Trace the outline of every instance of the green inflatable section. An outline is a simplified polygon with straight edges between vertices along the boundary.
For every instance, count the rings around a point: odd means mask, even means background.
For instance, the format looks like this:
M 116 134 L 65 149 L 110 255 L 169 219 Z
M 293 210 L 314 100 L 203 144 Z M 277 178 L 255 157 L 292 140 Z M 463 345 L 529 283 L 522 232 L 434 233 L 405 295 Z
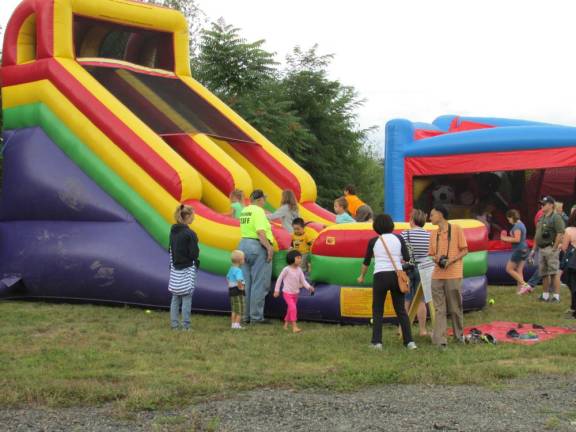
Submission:
M 39 126 L 64 153 L 105 191 L 126 209 L 163 248 L 167 249 L 170 226 L 152 207 L 121 178 L 98 158 L 88 147 L 69 130 L 47 106 L 41 103 L 37 103 L 4 109 L 4 129 L 14 129 Z M 226 274 L 230 264 L 228 252 L 200 244 L 201 253 L 200 257 L 202 269 L 217 274 Z
M 360 273 L 363 259 L 359 258 L 330 257 L 326 256 L 312 255 L 311 262 L 311 279 L 316 282 L 348 286 L 358 286 L 357 278 Z M 487 271 L 488 261 L 488 255 L 487 251 L 469 253 L 464 259 L 464 278 L 485 275 Z M 372 276 L 374 264 L 374 259 L 371 264 L 366 276 L 364 286 L 370 286 L 372 283 Z

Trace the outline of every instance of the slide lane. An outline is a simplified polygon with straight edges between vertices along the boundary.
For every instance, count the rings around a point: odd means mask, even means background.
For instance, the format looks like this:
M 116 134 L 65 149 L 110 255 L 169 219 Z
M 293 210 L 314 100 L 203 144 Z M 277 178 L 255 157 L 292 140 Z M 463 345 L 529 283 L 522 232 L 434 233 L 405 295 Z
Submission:
M 184 76 L 179 76 L 182 81 L 216 108 L 222 114 L 253 140 L 255 144 L 242 142 L 227 141 L 215 138 L 212 139 L 249 174 L 252 179 L 255 188 L 261 188 L 267 192 L 271 203 L 275 208 L 280 205 L 282 189 L 292 189 L 295 193 L 300 204 L 300 212 L 306 221 L 316 221 L 325 225 L 332 225 L 335 221 L 336 216 L 315 204 L 317 196 L 316 186 L 310 174 L 297 164 L 288 156 L 271 143 L 261 134 L 215 96 L 192 78 Z

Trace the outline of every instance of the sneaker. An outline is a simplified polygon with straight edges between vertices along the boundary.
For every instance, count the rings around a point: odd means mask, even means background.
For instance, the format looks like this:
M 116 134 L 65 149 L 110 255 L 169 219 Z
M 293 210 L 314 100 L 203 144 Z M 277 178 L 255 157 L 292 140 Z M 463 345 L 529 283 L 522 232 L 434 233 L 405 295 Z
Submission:
M 554 303 L 560 303 L 560 299 L 556 297 L 551 297 L 549 300 L 549 302 Z
M 541 294 L 538 298 L 539 301 L 544 302 L 548 302 L 549 300 L 549 298 L 544 298 L 543 294 Z
M 519 295 L 523 295 L 529 293 L 530 293 L 534 290 L 533 289 L 530 285 L 526 284 L 524 284 L 519 290 L 517 294 Z
M 417 349 L 417 345 L 412 341 L 413 342 L 409 342 L 406 347 L 407 347 L 408 350 L 415 350 Z
M 237 326 L 231 327 L 232 330 L 245 330 L 245 328 L 239 325 Z
M 370 346 L 370 348 L 377 350 L 382 350 L 383 347 L 381 343 L 375 343 L 377 344 L 372 343 Z

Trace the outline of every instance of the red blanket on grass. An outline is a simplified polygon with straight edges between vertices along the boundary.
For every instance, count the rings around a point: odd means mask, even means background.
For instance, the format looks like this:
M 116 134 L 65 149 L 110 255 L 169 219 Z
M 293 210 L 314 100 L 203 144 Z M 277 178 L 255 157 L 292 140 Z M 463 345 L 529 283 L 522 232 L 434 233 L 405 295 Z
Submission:
M 496 338 L 498 343 L 505 342 L 524 344 L 533 344 L 541 341 L 553 339 L 562 334 L 572 334 L 576 333 L 576 330 L 562 327 L 543 326 L 545 329 L 534 329 L 532 323 L 524 323 L 496 321 L 490 323 L 467 327 L 465 328 L 464 333 L 466 335 L 470 334 L 470 330 L 474 328 L 480 330 L 484 334 L 489 334 Z M 521 335 L 526 334 L 530 332 L 537 335 L 538 339 L 527 339 L 511 338 L 506 336 L 507 332 L 512 329 L 514 329 Z

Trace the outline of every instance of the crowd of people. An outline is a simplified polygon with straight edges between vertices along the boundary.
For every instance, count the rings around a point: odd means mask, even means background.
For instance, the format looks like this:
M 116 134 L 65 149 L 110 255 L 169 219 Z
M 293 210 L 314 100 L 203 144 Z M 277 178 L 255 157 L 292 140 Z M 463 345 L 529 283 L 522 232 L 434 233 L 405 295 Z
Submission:
M 363 284 L 370 265 L 374 259 L 371 347 L 381 350 L 384 302 L 389 291 L 405 345 L 410 350 L 418 348 L 412 337 L 411 324 L 407 311 L 415 306 L 420 336 L 428 336 L 426 304 L 422 300 L 412 306 L 423 268 L 431 268 L 431 292 L 435 314 L 431 337 L 432 343 L 442 349 L 447 346 L 447 317 L 451 318 L 454 340 L 464 343 L 464 328 L 462 302 L 463 259 L 469 251 L 462 227 L 449 222 L 449 213 L 446 207 L 438 204 L 431 209 L 429 221 L 438 228 L 432 232 L 423 229 L 429 215 L 415 208 L 411 213 L 409 229 L 399 234 L 394 233 L 394 222 L 388 214 L 374 215 L 371 208 L 359 199 L 353 186 L 347 186 L 342 197 L 333 201 L 337 223 L 371 222 L 376 235 L 368 244 L 357 282 Z M 283 190 L 280 208 L 270 213 L 265 210 L 267 196 L 257 188 L 250 195 L 247 207 L 242 191 L 235 190 L 230 194 L 231 210 L 229 215 L 239 220 L 241 239 L 237 249 L 231 253 L 231 266 L 226 277 L 231 305 L 231 329 L 242 330 L 244 324 L 266 324 L 270 322 L 264 317 L 264 305 L 271 286 L 273 250 L 272 221 L 279 221 L 292 236 L 292 246 L 286 257 L 286 266 L 279 275 L 273 291 L 274 298 L 282 295 L 287 307 L 283 328 L 299 334 L 297 305 L 300 288 L 315 292 L 306 277 L 310 269 L 309 256 L 315 237 L 300 216 L 295 195 L 291 190 Z M 536 218 L 536 232 L 532 249 L 528 247 L 526 228 L 517 209 L 508 210 L 506 217 L 512 229 L 501 231 L 501 240 L 512 244 L 512 253 L 505 269 L 515 281 L 520 295 L 529 293 L 541 279 L 543 286 L 542 301 L 559 302 L 561 278 L 572 292 L 570 315 L 576 319 L 576 205 L 568 217 L 551 196 L 541 199 L 541 208 Z M 172 294 L 170 316 L 172 329 L 189 329 L 191 304 L 199 258 L 198 238 L 189 226 L 194 221 L 194 209 L 180 204 L 175 213 L 175 222 L 170 231 L 170 270 L 169 289 Z M 538 257 L 537 273 L 525 282 L 524 271 L 526 261 L 532 261 Z M 404 271 L 409 275 L 408 287 L 401 281 Z

